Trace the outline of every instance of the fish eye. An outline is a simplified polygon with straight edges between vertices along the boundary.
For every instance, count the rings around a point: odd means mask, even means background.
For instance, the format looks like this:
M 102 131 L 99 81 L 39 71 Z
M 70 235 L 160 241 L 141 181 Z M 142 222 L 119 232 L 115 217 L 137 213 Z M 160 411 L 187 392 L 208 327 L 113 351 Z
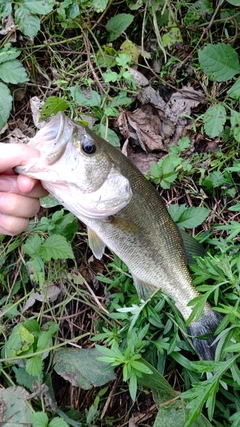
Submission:
M 91 139 L 90 138 L 86 138 L 82 143 L 81 146 L 84 153 L 89 154 L 94 154 L 96 151 L 96 146 L 95 142 Z

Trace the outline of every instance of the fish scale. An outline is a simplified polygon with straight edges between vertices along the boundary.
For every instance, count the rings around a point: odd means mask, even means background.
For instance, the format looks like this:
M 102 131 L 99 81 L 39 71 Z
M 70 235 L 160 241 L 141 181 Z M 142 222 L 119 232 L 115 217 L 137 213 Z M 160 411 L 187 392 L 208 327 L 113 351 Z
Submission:
M 41 180 L 43 186 L 67 208 L 77 216 L 88 228 L 89 244 L 95 256 L 101 258 L 107 245 L 127 265 L 131 273 L 140 298 L 147 299 L 158 289 L 170 296 L 186 321 L 193 310 L 187 304 L 199 294 L 191 284 L 191 278 L 185 261 L 192 256 L 187 253 L 187 248 L 194 254 L 202 254 L 202 248 L 192 237 L 179 230 L 171 218 L 160 196 L 152 185 L 132 163 L 117 149 L 85 127 L 72 121 L 62 113 L 57 113 L 35 136 L 29 143 L 40 151 L 41 157 L 30 161 L 26 165 L 15 168 L 18 173 Z M 192 321 L 188 327 L 195 349 L 200 359 L 213 359 L 215 354 L 214 333 L 221 318 L 207 303 L 200 319 Z

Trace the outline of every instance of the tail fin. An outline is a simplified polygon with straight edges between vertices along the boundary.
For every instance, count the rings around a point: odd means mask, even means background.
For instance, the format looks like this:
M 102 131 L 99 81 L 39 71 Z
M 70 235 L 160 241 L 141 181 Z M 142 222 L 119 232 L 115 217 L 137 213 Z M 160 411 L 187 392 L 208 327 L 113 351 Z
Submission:
M 216 345 L 212 345 L 215 338 L 214 333 L 216 329 L 222 318 L 220 314 L 210 309 L 205 313 L 202 316 L 199 320 L 191 323 L 188 328 L 189 333 L 192 338 L 193 345 L 201 361 L 202 360 L 214 360 L 215 356 Z

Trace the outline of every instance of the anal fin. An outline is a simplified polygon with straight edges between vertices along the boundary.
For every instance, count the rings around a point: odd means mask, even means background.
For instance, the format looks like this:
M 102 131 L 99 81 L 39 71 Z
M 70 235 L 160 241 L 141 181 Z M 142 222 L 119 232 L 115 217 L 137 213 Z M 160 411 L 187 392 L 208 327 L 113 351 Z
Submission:
M 153 295 L 158 289 L 152 285 L 139 279 L 139 278 L 131 273 L 133 278 L 134 284 L 135 286 L 140 300 L 145 300 L 145 301 L 152 297 Z

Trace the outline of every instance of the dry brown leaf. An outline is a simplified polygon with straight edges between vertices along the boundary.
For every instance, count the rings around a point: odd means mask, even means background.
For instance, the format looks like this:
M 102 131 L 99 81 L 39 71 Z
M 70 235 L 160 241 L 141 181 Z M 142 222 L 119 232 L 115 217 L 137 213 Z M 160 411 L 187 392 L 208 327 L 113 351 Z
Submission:
M 161 121 L 157 109 L 149 105 L 142 109 L 138 109 L 133 112 L 126 113 L 127 118 L 128 122 L 131 127 L 135 132 L 135 136 L 134 138 L 137 144 L 146 152 L 150 152 L 155 150 L 160 151 L 168 151 L 163 142 L 161 135 Z

